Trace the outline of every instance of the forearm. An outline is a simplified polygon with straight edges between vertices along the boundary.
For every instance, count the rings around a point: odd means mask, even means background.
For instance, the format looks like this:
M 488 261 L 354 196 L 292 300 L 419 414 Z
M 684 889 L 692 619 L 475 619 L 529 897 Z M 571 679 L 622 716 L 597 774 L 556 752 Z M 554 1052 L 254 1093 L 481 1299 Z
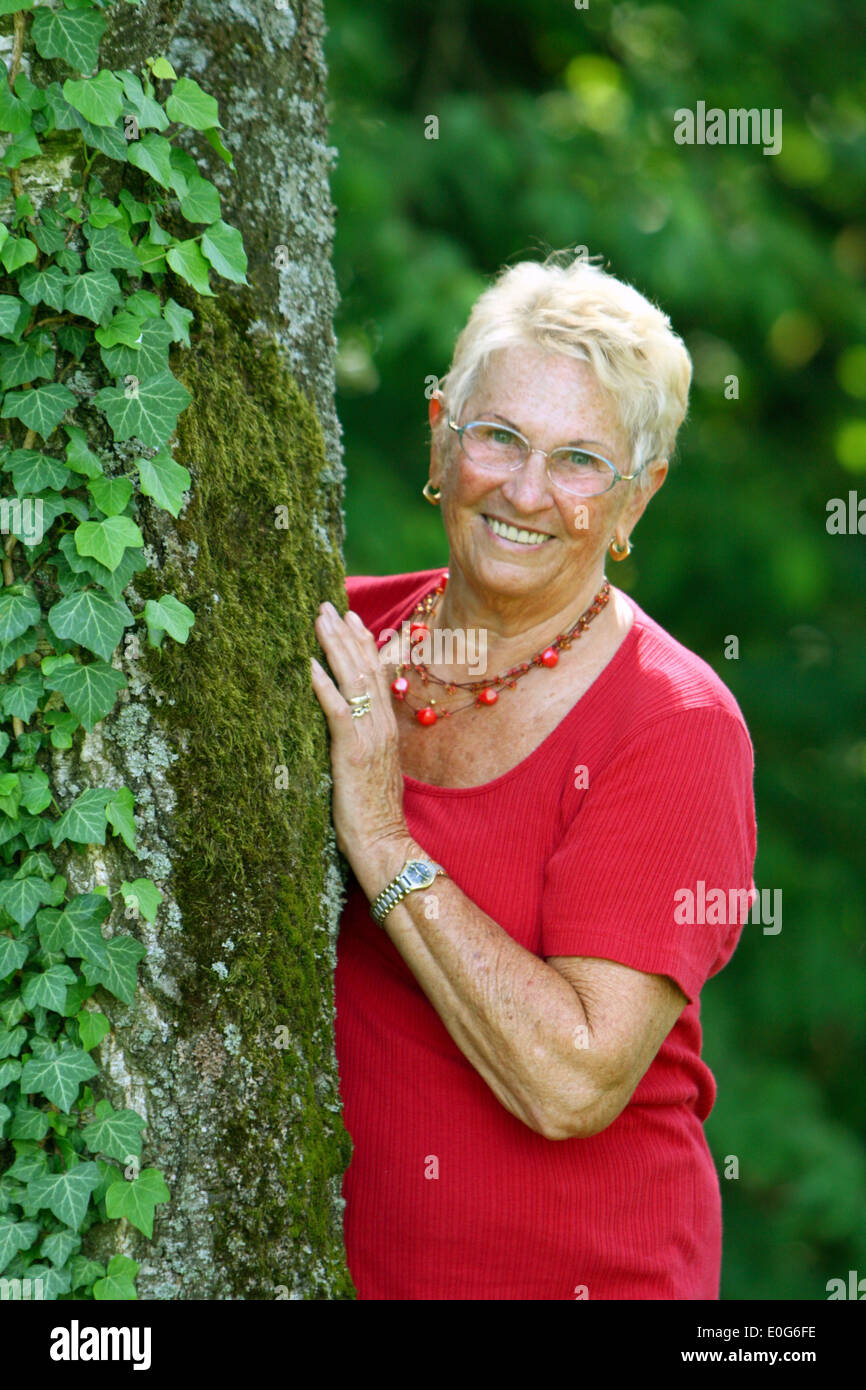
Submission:
M 412 892 L 387 915 L 383 926 L 454 1040 L 506 1109 L 537 1132 L 563 1138 L 577 1114 L 591 1109 L 597 1097 L 591 1070 L 591 1052 L 580 1045 L 589 1023 L 575 989 L 563 976 L 521 945 L 483 911 L 449 878 L 439 875 L 429 889 Z M 362 889 L 371 901 L 398 872 L 408 857 L 431 857 L 412 839 L 367 850 L 355 872 Z

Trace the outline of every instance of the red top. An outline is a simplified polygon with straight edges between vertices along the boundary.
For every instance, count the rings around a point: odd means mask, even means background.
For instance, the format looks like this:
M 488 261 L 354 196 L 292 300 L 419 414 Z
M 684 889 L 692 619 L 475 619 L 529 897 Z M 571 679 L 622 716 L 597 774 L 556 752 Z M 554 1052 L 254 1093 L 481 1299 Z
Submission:
M 736 700 L 708 664 L 677 642 L 630 600 L 636 619 L 606 668 L 533 753 L 495 780 L 474 787 L 442 788 L 405 776 L 404 810 L 410 834 L 480 908 L 525 948 L 544 958 L 556 955 L 600 957 L 673 978 L 690 999 L 621 1116 L 595 1137 L 550 1141 L 508 1112 L 458 1047 L 386 933 L 370 916 L 368 900 L 351 874 L 339 935 L 336 977 L 336 1044 L 345 1122 L 355 1147 L 343 1184 L 347 1261 L 360 1299 L 718 1299 L 722 1235 L 720 1186 L 702 1128 L 717 1091 L 713 1076 L 700 1057 L 699 990 L 730 959 L 742 929 L 742 911 L 700 910 L 711 888 L 752 890 L 755 847 L 752 744 Z M 444 568 L 416 573 L 347 579 L 348 601 L 381 644 L 438 582 Z M 685 888 L 696 894 L 695 925 L 681 923 Z

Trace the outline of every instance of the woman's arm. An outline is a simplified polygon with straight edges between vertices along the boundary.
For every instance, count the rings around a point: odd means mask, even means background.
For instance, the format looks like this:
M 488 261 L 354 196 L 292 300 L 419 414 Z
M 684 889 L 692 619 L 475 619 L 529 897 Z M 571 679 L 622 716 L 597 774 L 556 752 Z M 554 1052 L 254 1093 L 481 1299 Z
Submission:
M 383 925 L 454 1040 L 506 1109 L 548 1139 L 587 1137 L 603 1130 L 621 1113 L 688 1000 L 677 985 L 666 976 L 648 974 L 599 958 L 551 957 L 548 963 L 520 945 L 450 880 L 439 875 L 430 889 L 412 892 L 388 914 Z M 362 889 L 371 902 L 410 857 L 432 857 L 409 836 L 379 841 L 352 865 Z
M 552 957 L 569 964 L 560 971 L 520 945 L 451 881 L 438 875 L 430 890 L 410 893 L 385 919 L 386 930 L 459 1048 L 510 1112 L 545 1138 L 583 1137 L 599 1132 L 621 1112 L 684 1005 L 684 997 L 670 980 L 597 958 Z M 312 685 L 329 723 L 333 781 L 332 814 L 337 842 L 371 902 L 397 874 L 407 858 L 427 854 L 412 838 L 405 821 L 398 734 L 389 692 L 372 635 L 353 612 L 344 619 L 328 604 L 322 604 L 315 628 L 339 685 L 314 661 Z M 369 714 L 353 719 L 348 699 L 366 688 L 371 697 Z

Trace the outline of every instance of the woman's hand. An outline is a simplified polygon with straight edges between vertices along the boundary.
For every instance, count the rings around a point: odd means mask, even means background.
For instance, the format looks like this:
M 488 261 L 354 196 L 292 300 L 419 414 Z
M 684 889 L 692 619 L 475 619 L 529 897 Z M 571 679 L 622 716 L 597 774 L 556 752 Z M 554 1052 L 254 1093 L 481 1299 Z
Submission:
M 411 839 L 403 811 L 403 782 L 399 759 L 398 727 L 391 703 L 391 694 L 372 634 L 351 610 L 344 620 L 331 603 L 322 603 L 314 630 L 337 680 L 336 684 L 313 657 L 312 662 L 312 684 L 330 728 L 333 785 L 332 816 L 338 846 L 360 879 L 359 867 L 367 855 L 391 845 L 403 845 Z M 354 718 L 349 699 L 366 693 L 370 696 L 370 712 Z

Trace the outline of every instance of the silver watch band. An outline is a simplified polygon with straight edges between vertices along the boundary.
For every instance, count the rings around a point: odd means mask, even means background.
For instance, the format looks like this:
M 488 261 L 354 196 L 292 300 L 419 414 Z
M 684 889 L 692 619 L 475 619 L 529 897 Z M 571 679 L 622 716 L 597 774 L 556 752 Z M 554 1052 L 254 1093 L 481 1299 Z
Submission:
M 409 858 L 400 871 L 373 901 L 370 908 L 371 916 L 380 926 L 391 910 L 411 892 L 430 887 L 438 874 L 447 875 L 443 867 L 431 859 Z

